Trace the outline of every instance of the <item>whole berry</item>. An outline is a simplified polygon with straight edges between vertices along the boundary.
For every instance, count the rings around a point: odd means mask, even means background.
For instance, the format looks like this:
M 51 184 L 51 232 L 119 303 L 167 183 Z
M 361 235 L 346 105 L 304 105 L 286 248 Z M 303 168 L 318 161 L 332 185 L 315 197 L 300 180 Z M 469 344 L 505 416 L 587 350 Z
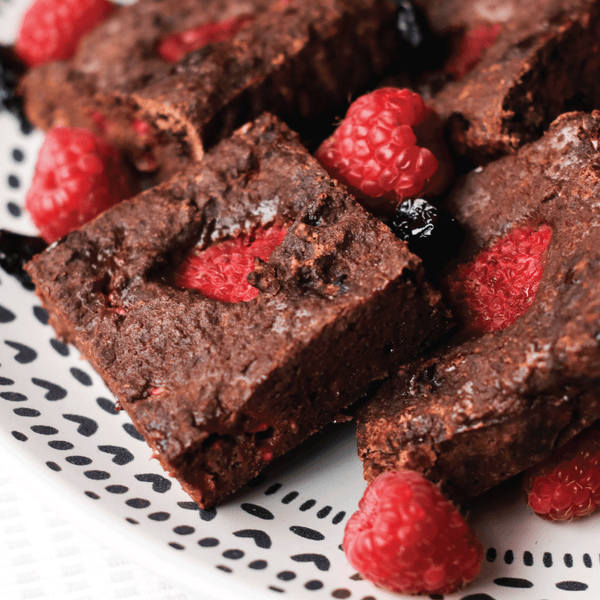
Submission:
M 64 60 L 73 56 L 83 35 L 97 26 L 114 10 L 116 5 L 108 0 L 35 0 L 26 12 L 22 20 L 15 47 L 17 53 L 27 65 L 31 67 L 55 60 Z
M 25 206 L 44 239 L 50 243 L 90 220 L 111 206 L 130 196 L 131 190 L 127 173 L 122 164 L 119 152 L 107 142 L 85 129 L 78 128 L 56 127 L 48 132 L 41 148 L 31 186 L 25 198 Z
M 528 310 L 533 303 L 544 271 L 546 254 L 552 235 L 551 229 L 545 224 L 538 228 L 531 226 L 518 227 L 497 242 L 491 249 L 483 251 L 471 262 L 461 266 L 451 278 L 449 287 L 452 301 L 467 325 L 473 329 L 485 332 L 498 331 L 511 325 Z
M 429 148 L 419 145 L 419 138 L 433 142 L 439 129 L 439 120 L 433 111 L 427 108 L 419 95 L 405 89 L 383 88 L 362 96 L 350 106 L 345 118 L 331 137 L 324 141 L 315 156 L 332 176 L 346 184 L 354 191 L 361 202 L 374 210 L 390 212 L 404 199 L 437 191 L 446 179 L 446 164 L 440 170 L 437 158 Z
M 600 431 L 597 427 L 584 432 L 556 451 L 553 456 L 529 470 L 524 477 L 523 486 L 529 505 L 536 514 L 549 520 L 562 521 L 589 515 L 595 511 L 600 504 Z
M 399 593 L 417 593 L 444 594 L 458 590 L 479 573 L 483 555 L 482 546 L 452 503 L 443 497 L 438 488 L 417 472 L 405 470 L 383 473 L 369 485 L 359 504 L 359 510 L 348 521 L 344 535 L 343 548 L 350 563 L 362 576 L 380 586 Z
M 0 230 L 0 266 L 9 274 L 17 278 L 25 289 L 34 290 L 35 287 L 30 277 L 24 270 L 24 264 L 46 248 L 47 244 L 40 237 L 27 236 L 4 230 Z
M 255 260 L 258 258 L 266 262 L 274 249 L 282 242 L 287 230 L 281 226 L 275 225 L 268 228 L 257 228 L 250 234 L 240 234 L 236 238 L 215 244 L 202 251 L 192 250 L 179 269 L 176 282 L 179 287 L 198 290 L 206 297 L 233 303 L 242 301 L 246 302 L 258 297 L 258 290 L 247 282 L 247 277 L 255 268 Z
M 208 22 L 190 30 L 165 36 L 159 43 L 157 52 L 162 59 L 175 63 L 179 62 L 186 54 L 199 49 L 209 44 L 231 40 L 238 31 L 254 20 L 254 16 L 245 14 L 236 16 L 220 22 Z

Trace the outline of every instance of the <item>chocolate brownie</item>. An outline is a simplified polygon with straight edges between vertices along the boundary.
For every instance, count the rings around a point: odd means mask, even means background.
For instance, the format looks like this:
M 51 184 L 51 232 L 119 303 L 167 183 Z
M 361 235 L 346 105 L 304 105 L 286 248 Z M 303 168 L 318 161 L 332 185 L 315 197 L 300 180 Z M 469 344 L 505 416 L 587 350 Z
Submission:
M 200 506 L 208 507 L 228 496 L 267 464 L 339 416 L 339 411 L 366 393 L 370 382 L 384 378 L 403 361 L 413 357 L 447 328 L 447 314 L 438 294 L 425 282 L 419 259 L 381 223 L 367 214 L 344 189 L 331 179 L 284 125 L 267 113 L 216 146 L 201 161 L 173 179 L 115 207 L 58 242 L 27 265 L 57 335 L 75 344 L 107 383 L 168 472 L 172 473 Z M 260 262 L 248 280 L 260 291 L 257 298 L 248 302 L 229 303 L 207 298 L 196 291 L 177 288 L 173 275 L 185 254 L 198 243 L 203 248 L 246 231 L 275 224 L 289 229 L 285 237 L 266 262 Z
M 57 124 L 95 128 L 117 145 L 130 150 L 139 169 L 152 170 L 158 164 L 163 170 L 162 179 L 202 156 L 206 148 L 265 110 L 277 113 L 299 131 L 313 117 L 346 102 L 348 96 L 382 72 L 393 59 L 396 46 L 393 2 L 389 0 L 294 0 L 276 3 L 267 10 L 254 10 L 256 18 L 227 42 L 211 44 L 190 54 L 174 66 L 156 56 L 156 38 L 168 29 L 161 25 L 170 21 L 158 10 L 160 4 L 168 12 L 170 3 L 142 1 L 138 9 L 123 9 L 84 40 L 78 53 L 72 61 L 47 65 L 32 70 L 22 82 L 27 114 L 34 124 L 45 129 Z M 182 28 L 191 22 L 192 1 L 188 0 L 182 9 L 172 11 L 179 19 L 168 28 Z M 113 38 L 120 40 L 140 14 L 140 22 L 160 23 L 161 27 L 133 27 L 131 42 L 120 41 L 113 50 Z M 224 16 L 231 13 L 235 4 L 229 1 L 223 9 L 213 1 L 207 14 Z M 250 5 L 262 8 L 269 2 L 262 0 Z M 143 122 L 150 124 L 151 130 L 142 125 L 141 136 L 139 124 Z
M 443 204 L 466 230 L 466 240 L 457 263 L 464 264 L 499 238 L 521 226 L 549 227 L 552 233 L 543 274 L 531 308 L 508 328 L 447 343 L 431 355 L 403 367 L 358 414 L 358 447 L 368 481 L 384 471 L 405 468 L 416 469 L 443 486 L 448 494 L 458 499 L 478 494 L 548 456 L 554 448 L 600 417 L 600 346 L 600 124 L 600 112 L 562 114 L 540 141 L 524 146 L 516 155 L 505 157 L 460 179 Z
M 596 109 L 600 102 L 600 82 L 597 75 L 600 69 L 600 52 L 597 41 L 600 37 L 600 2 L 596 0 L 551 0 L 490 2 L 486 0 L 415 0 L 427 16 L 434 34 L 449 40 L 451 48 L 454 39 L 479 27 L 498 28 L 497 36 L 491 46 L 482 53 L 480 62 L 469 72 L 456 81 L 451 81 L 438 93 L 427 100 L 447 123 L 450 141 L 456 150 L 477 164 L 484 164 L 490 160 L 514 151 L 523 144 L 538 139 L 557 116 L 566 111 Z

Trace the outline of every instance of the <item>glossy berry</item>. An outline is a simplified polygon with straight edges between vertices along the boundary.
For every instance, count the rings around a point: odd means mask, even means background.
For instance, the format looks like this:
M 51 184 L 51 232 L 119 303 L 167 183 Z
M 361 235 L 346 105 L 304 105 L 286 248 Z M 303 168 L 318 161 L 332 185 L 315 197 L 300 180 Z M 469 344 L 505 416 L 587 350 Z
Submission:
M 600 504 L 600 429 L 594 428 L 584 432 L 562 447 L 549 459 L 529 470 L 524 477 L 523 486 L 529 506 L 540 516 L 549 520 L 562 521 L 588 515 L 595 511 Z
M 120 155 L 116 149 L 86 129 L 58 127 L 48 131 L 40 151 L 32 183 L 25 200 L 25 206 L 46 242 L 52 242 L 90 220 L 108 208 L 131 195 L 128 177 L 121 163 Z
M 454 304 L 462 312 L 466 322 L 471 328 L 485 332 L 501 330 L 511 325 L 528 310 L 533 303 L 544 271 L 546 254 L 552 234 L 549 226 L 543 225 L 538 228 L 527 226 L 517 228 L 501 239 L 490 249 L 482 252 L 471 262 L 461 266 L 450 282 L 450 293 Z
M 367 206 L 392 211 L 402 200 L 428 191 L 427 185 L 438 169 L 438 161 L 430 149 L 419 146 L 415 129 L 419 126 L 426 128 L 429 121 L 435 117 L 434 113 L 426 107 L 419 95 L 404 89 L 383 88 L 363 96 L 351 105 L 343 121 L 331 137 L 326 140 L 317 151 L 316 157 L 332 176 L 348 185 Z M 378 203 L 368 199 L 380 199 Z
M 64 60 L 73 56 L 83 35 L 90 31 L 107 18 L 110 13 L 115 9 L 115 5 L 108 0 L 35 0 L 23 17 L 15 46 L 16 52 L 25 62 L 30 67 L 57 60 Z
M 4 230 L 0 230 L 0 266 L 9 274 L 16 277 L 26 290 L 34 290 L 34 285 L 30 277 L 23 269 L 24 264 L 30 260 L 37 254 L 43 251 L 47 245 L 44 240 L 38 237 L 27 236 Z
M 17 117 L 20 123 L 22 133 L 30 133 L 33 128 L 24 115 L 22 104 L 22 99 L 17 93 L 17 89 L 19 81 L 26 69 L 26 65 L 17 57 L 12 48 L 5 46 L 0 46 L 0 111 L 5 110 Z
M 446 72 L 453 76 L 455 79 L 459 79 L 473 69 L 481 59 L 484 52 L 495 43 L 502 26 L 499 22 L 494 24 L 483 24 L 472 30 L 468 31 L 461 37 L 455 50 L 451 55 L 445 67 Z
M 445 594 L 458 590 L 479 573 L 483 555 L 482 546 L 452 503 L 444 498 L 437 487 L 415 471 L 385 472 L 369 485 L 359 504 L 359 510 L 349 520 L 344 534 L 343 548 L 350 563 L 365 578 L 384 588 L 401 593 Z
M 239 15 L 223 21 L 206 23 L 187 31 L 173 34 L 164 37 L 159 43 L 157 51 L 158 55 L 165 60 L 175 63 L 183 59 L 186 54 L 199 49 L 209 44 L 231 40 L 237 32 L 254 20 L 253 15 Z
M 215 244 L 202 251 L 193 250 L 179 269 L 176 282 L 179 287 L 198 290 L 206 297 L 233 303 L 242 301 L 246 302 L 258 297 L 258 290 L 250 285 L 247 281 L 248 274 L 254 271 L 256 258 L 267 261 L 272 252 L 283 240 L 287 230 L 279 226 L 273 226 L 267 229 L 257 228 L 250 235 L 242 234 L 233 239 Z

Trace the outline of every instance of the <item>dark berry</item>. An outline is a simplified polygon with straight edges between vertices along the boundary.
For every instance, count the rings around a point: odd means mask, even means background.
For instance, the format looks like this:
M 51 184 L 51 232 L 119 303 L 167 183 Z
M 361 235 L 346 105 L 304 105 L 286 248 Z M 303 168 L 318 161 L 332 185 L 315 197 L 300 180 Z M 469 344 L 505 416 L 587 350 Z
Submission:
M 28 274 L 24 270 L 22 266 L 37 254 L 43 251 L 47 245 L 42 238 L 22 235 L 4 230 L 0 230 L 0 265 L 7 273 L 16 277 L 26 289 L 33 290 L 34 286 Z
M 412 3 L 407 0 L 393 0 L 398 7 L 396 27 L 401 39 L 415 49 L 422 45 L 426 35 L 426 28 L 422 18 L 415 8 Z
M 0 46 L 0 110 L 5 110 L 12 114 L 19 119 L 23 133 L 29 133 L 32 128 L 24 115 L 22 105 L 22 99 L 16 92 L 19 81 L 26 69 L 25 64 L 16 56 L 11 47 L 5 46 Z
M 389 223 L 392 232 L 399 238 L 407 242 L 410 250 L 421 258 L 427 270 L 438 270 L 446 260 L 454 256 L 463 239 L 463 234 L 457 222 L 446 212 L 419 198 L 404 201 L 397 208 L 396 212 Z

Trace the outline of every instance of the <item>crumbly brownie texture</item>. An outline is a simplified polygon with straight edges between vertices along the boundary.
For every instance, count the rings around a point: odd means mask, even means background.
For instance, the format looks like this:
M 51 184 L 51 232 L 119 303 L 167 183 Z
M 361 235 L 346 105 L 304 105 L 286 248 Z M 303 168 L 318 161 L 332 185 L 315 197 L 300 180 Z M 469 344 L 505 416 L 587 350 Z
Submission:
M 338 187 L 299 143 L 294 134 L 268 114 L 221 142 L 201 163 L 172 180 L 119 205 L 54 245 L 27 266 L 58 336 L 76 344 L 116 396 L 166 468 L 201 507 L 214 505 L 257 474 L 267 463 L 339 416 L 339 411 L 366 393 L 370 382 L 383 378 L 447 329 L 446 313 L 439 296 L 424 280 L 420 262 L 383 224 L 368 215 L 343 188 Z M 204 246 L 268 223 L 290 226 L 285 238 L 266 263 L 260 262 L 248 280 L 261 291 L 255 300 L 230 304 L 207 298 L 195 291 L 179 289 L 173 283 L 176 266 L 195 243 Z
M 366 479 L 371 480 L 384 471 L 405 468 L 416 469 L 444 487 L 446 493 L 459 500 L 480 493 L 548 456 L 554 448 L 600 417 L 600 403 L 597 392 L 600 381 L 600 292 L 597 283 L 600 279 L 600 111 L 588 115 L 573 112 L 559 117 L 541 140 L 460 180 L 444 203 L 468 232 L 460 262 L 466 262 L 516 226 L 546 223 L 553 231 L 543 277 L 534 302 L 528 312 L 506 329 L 472 338 L 461 344 L 456 341 L 405 367 L 379 390 L 376 398 L 359 411 L 358 446 Z
M 231 42 L 211 44 L 189 55 L 176 66 L 159 59 L 155 52 L 157 32 L 147 38 L 143 29 L 135 29 L 138 41 L 133 50 L 124 49 L 132 55 L 124 60 L 121 50 L 113 59 L 113 46 L 106 40 L 95 58 L 94 51 L 106 31 L 111 39 L 124 37 L 122 20 L 133 21 L 137 16 L 123 10 L 85 40 L 73 62 L 55 63 L 32 70 L 23 82 L 27 113 L 34 124 L 45 129 L 57 123 L 100 128 L 113 143 L 130 151 L 140 169 L 152 169 L 153 162 L 147 163 L 146 152 L 151 150 L 165 177 L 178 171 L 192 160 L 200 159 L 206 148 L 265 110 L 277 113 L 302 133 L 298 124 L 346 102 L 349 95 L 382 73 L 395 57 L 394 3 L 389 0 L 292 0 L 275 3 L 269 10 L 255 11 L 256 19 L 235 35 Z M 138 136 L 131 124 L 140 121 L 151 123 L 153 128 L 149 135 Z M 154 0 L 147 12 L 157 19 L 158 0 Z M 209 3 L 212 16 L 218 3 Z M 266 0 L 255 4 L 264 8 Z M 187 14 L 182 10 L 173 14 Z M 107 61 L 111 68 L 102 66 Z
M 450 38 L 460 32 L 472 30 L 479 26 L 501 23 L 501 30 L 494 44 L 484 52 L 478 65 L 461 79 L 447 84 L 440 93 L 427 100 L 448 124 L 449 139 L 456 150 L 477 164 L 483 164 L 494 158 L 513 152 L 523 144 L 540 138 L 551 122 L 562 113 L 571 110 L 592 110 L 600 104 L 600 81 L 597 76 L 600 66 L 600 51 L 597 41 L 600 37 L 600 2 L 596 0 L 539 0 L 535 2 L 471 0 L 416 0 L 428 17 L 433 31 L 438 35 Z

